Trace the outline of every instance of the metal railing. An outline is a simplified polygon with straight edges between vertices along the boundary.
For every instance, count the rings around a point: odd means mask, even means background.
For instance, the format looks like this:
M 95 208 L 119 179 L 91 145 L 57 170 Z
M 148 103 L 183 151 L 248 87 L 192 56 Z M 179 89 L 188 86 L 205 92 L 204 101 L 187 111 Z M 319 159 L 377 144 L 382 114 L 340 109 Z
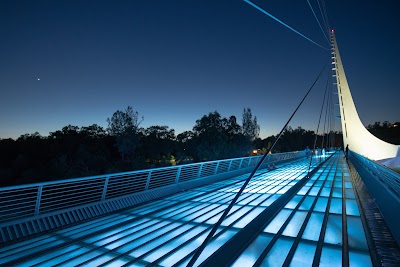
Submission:
M 255 166 L 261 158 L 261 156 L 237 158 L 182 165 L 162 168 L 158 168 L 136 171 L 62 180 L 47 182 L 6 187 L 0 188 L 0 224 L 4 222 L 29 217 L 34 217 L 39 215 L 92 203 L 100 203 L 108 200 L 162 187 L 181 183 L 196 179 L 234 171 L 250 167 Z M 295 152 L 272 154 L 267 158 L 269 162 L 273 162 L 298 158 L 305 156 L 304 152 Z
M 394 171 L 380 164 L 361 155 L 351 150 L 350 154 L 350 158 L 356 160 L 377 179 L 387 186 L 388 189 L 397 196 L 400 201 L 400 175 Z

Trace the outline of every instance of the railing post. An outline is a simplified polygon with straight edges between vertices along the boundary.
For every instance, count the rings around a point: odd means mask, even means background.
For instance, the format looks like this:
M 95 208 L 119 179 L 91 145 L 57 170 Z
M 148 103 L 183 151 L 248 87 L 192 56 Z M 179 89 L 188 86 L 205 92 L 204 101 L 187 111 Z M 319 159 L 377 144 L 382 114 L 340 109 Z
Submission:
M 109 176 L 107 176 L 105 180 L 105 181 L 102 194 L 101 201 L 104 201 L 107 193 L 107 191 L 109 180 Z
M 244 158 L 242 158 L 240 162 L 238 170 L 239 169 L 241 169 L 243 161 Z
M 149 189 L 149 185 L 151 176 L 151 171 L 149 171 L 149 173 L 147 177 L 145 188 L 145 190 L 148 190 Z
M 40 209 L 41 197 L 42 193 L 43 185 L 40 185 L 38 188 L 38 192 L 36 201 L 35 210 L 35 214 L 33 215 L 37 216 L 39 215 Z
M 179 179 L 181 170 L 182 167 L 180 167 L 182 166 L 178 167 L 177 173 L 175 181 L 176 184 L 179 183 Z
M 203 166 L 203 162 L 200 166 L 197 176 L 198 179 L 201 175 L 202 168 Z
M 217 172 L 219 165 L 220 161 L 218 161 L 214 172 L 214 175 L 218 173 Z
M 231 158 L 227 172 L 229 172 L 231 168 L 232 163 L 232 159 Z

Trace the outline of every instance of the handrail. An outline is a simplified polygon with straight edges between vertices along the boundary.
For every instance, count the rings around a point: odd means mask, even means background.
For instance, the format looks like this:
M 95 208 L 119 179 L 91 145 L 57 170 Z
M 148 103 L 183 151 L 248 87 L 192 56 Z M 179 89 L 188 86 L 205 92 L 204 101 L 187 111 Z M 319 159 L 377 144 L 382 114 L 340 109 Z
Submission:
M 7 221 L 14 220 L 27 217 L 38 216 L 45 213 L 57 211 L 73 207 L 77 207 L 89 203 L 100 203 L 114 198 L 126 196 L 136 193 L 181 183 L 214 175 L 226 173 L 254 166 L 258 163 L 262 156 L 236 158 L 188 164 L 159 168 L 101 175 L 69 179 L 5 187 L 0 188 L 0 224 Z M 304 157 L 305 153 L 302 151 L 272 154 L 268 158 L 269 162 L 272 162 Z
M 375 176 L 384 184 L 395 194 L 398 199 L 400 199 L 400 174 L 375 161 L 369 159 L 353 151 L 349 151 L 350 153 L 350 157 L 355 159 L 367 170 Z

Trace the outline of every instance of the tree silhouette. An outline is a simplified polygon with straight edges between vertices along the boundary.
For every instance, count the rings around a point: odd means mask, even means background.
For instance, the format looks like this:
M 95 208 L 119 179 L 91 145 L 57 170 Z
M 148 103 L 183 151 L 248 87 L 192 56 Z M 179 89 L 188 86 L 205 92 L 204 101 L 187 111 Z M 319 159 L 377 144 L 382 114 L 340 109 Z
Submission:
M 195 125 L 193 128 L 193 136 L 190 142 L 193 146 L 192 155 L 195 161 L 199 161 L 221 159 L 231 157 L 237 157 L 246 155 L 250 152 L 252 145 L 249 137 L 244 135 L 241 127 L 237 124 L 235 115 L 228 118 L 222 118 L 220 114 L 216 111 L 204 116 L 199 120 L 197 120 Z
M 243 110 L 242 119 L 242 129 L 243 133 L 250 141 L 254 141 L 259 136 L 260 128 L 260 127 L 257 122 L 257 118 L 255 115 L 253 119 L 252 113 L 250 108 L 245 109 Z
M 141 143 L 140 150 L 140 154 L 144 156 L 147 162 L 151 163 L 152 165 L 160 163 L 163 165 L 168 165 L 166 160 L 170 159 L 174 152 L 175 148 L 175 131 L 167 126 L 151 126 L 142 131 Z
M 139 118 L 139 115 L 137 111 L 133 111 L 133 107 L 130 106 L 124 111 L 117 110 L 112 117 L 107 119 L 108 125 L 107 132 L 112 136 L 116 137 L 116 145 L 122 159 L 132 158 L 139 143 L 139 139 L 138 135 L 140 123 L 143 121 L 143 117 Z

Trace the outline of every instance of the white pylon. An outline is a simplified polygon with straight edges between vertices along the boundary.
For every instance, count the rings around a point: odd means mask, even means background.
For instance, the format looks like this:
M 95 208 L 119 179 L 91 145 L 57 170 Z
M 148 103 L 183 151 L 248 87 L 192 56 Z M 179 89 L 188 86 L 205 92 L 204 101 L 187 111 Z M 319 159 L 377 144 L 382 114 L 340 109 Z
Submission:
M 374 136 L 365 128 L 360 119 L 357 112 L 349 87 L 344 70 L 333 29 L 330 34 L 332 44 L 332 70 L 336 73 L 332 76 L 336 77 L 336 83 L 338 92 L 339 104 L 343 136 L 344 148 L 349 144 L 349 149 L 363 156 L 373 160 L 378 160 L 391 158 L 400 156 L 400 146 L 388 143 Z

